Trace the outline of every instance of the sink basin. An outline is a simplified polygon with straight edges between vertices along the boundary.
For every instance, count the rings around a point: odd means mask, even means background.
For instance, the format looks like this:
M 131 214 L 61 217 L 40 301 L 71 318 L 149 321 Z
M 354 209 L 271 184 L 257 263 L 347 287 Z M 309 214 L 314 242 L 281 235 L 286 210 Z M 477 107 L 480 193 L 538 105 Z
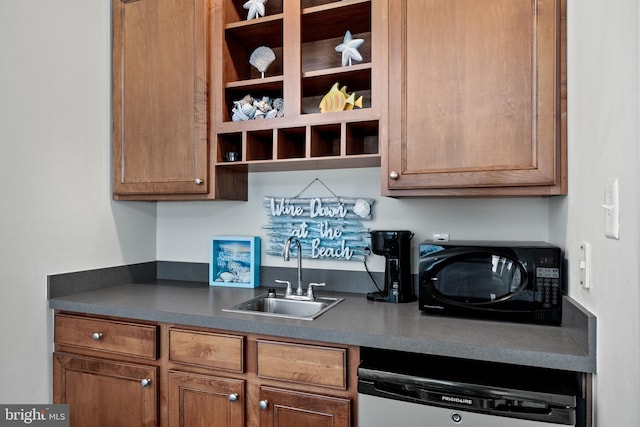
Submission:
M 267 294 L 262 295 L 234 306 L 223 311 L 228 312 L 241 313 L 306 320 L 312 320 L 334 307 L 344 299 L 338 298 L 318 297 L 312 301 L 307 300 L 287 299 L 281 296 L 272 297 Z

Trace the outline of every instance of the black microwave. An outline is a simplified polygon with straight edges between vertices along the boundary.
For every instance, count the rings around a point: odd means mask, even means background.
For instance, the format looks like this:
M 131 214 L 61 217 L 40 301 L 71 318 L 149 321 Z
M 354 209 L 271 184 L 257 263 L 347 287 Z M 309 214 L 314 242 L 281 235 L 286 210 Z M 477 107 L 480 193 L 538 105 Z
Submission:
M 420 244 L 419 281 L 419 309 L 427 313 L 448 316 L 481 318 L 520 322 L 560 325 L 562 317 L 562 305 L 563 281 L 561 251 L 558 247 L 545 242 L 490 242 L 480 241 L 452 242 L 426 241 Z

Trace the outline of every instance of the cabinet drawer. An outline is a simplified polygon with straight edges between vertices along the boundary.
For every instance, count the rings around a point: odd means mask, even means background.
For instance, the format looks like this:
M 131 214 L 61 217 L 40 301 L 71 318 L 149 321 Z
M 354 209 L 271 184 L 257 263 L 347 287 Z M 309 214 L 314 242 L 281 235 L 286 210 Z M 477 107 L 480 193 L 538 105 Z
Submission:
M 131 323 L 120 321 L 101 319 L 95 319 L 63 314 L 56 314 L 55 319 L 55 326 L 54 339 L 56 344 L 66 345 L 81 348 L 154 360 L 157 358 L 157 347 L 158 326 Z
M 232 335 L 186 330 L 171 328 L 169 332 L 169 361 L 220 369 L 235 372 L 243 372 L 244 337 Z
M 259 377 L 275 379 L 342 389 L 347 389 L 347 349 L 311 345 L 276 342 L 261 340 L 257 340 L 257 372 Z

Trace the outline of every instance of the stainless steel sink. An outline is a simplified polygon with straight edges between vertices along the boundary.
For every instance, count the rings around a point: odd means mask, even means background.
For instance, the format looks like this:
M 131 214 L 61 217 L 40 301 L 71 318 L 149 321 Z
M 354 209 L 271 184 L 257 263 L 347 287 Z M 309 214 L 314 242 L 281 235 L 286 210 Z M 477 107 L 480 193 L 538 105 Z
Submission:
M 264 294 L 255 298 L 243 302 L 223 311 L 228 312 L 241 313 L 306 320 L 313 320 L 335 306 L 343 300 L 343 298 L 317 297 L 313 300 L 304 300 L 290 299 L 279 296 L 273 297 L 268 294 Z

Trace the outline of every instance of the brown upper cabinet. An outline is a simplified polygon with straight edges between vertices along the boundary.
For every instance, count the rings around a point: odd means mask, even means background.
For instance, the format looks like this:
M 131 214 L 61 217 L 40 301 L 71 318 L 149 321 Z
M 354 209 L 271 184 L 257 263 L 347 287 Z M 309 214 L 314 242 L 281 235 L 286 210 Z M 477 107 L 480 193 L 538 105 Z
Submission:
M 389 141 L 382 163 L 382 191 L 386 196 L 452 196 L 553 195 L 566 193 L 566 109 L 565 0 L 401 0 L 389 7 Z
M 113 0 L 113 108 L 114 198 L 125 200 L 183 200 L 214 199 L 247 200 L 248 172 L 382 166 L 382 195 L 397 196 L 468 196 L 547 195 L 566 194 L 566 107 L 565 0 L 268 0 L 264 15 L 250 18 L 242 0 Z M 335 86 L 363 101 L 342 111 L 321 112 L 321 99 Z M 344 42 L 347 31 L 362 42 L 357 48 L 361 58 L 344 67 L 336 47 Z M 278 103 L 279 114 L 256 112 L 253 104 L 241 110 L 241 102 L 250 101 Z M 251 59 L 257 49 L 273 52 L 273 60 L 262 73 Z
M 271 0 L 265 4 L 265 15 L 249 18 L 241 0 L 113 0 L 114 198 L 126 200 L 214 199 L 247 200 L 247 172 L 376 166 L 380 164 L 380 142 L 386 103 L 386 0 Z M 249 95 L 254 101 L 275 100 L 283 107 L 277 116 L 248 113 L 252 120 L 234 120 L 234 107 Z M 336 83 L 348 95 L 362 96 L 362 102 L 344 111 L 321 112 L 319 106 L 323 97 Z M 344 67 L 336 46 L 342 43 L 348 31 L 363 42 L 358 49 L 363 59 Z M 258 48 L 271 50 L 276 57 L 263 74 L 251 64 L 251 57 Z
M 217 176 L 210 171 L 208 135 L 209 113 L 208 87 L 210 66 L 209 62 L 210 5 L 208 0 L 113 0 L 113 109 L 114 197 L 118 199 L 198 199 L 217 198 L 246 199 L 246 173 L 228 170 Z

